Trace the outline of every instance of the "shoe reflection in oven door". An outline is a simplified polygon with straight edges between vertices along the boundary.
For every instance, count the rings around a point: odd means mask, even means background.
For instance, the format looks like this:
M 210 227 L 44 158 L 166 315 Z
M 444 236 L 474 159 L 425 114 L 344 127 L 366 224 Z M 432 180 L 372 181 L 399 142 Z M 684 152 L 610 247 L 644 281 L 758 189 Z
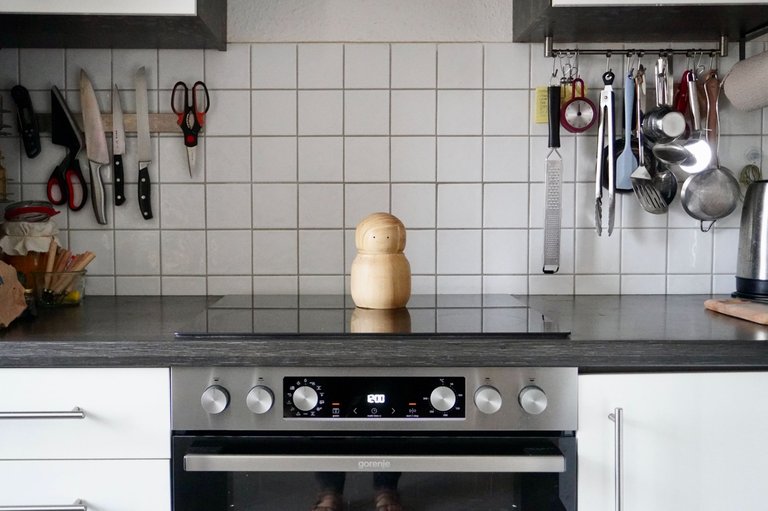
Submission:
M 375 510 L 376 485 L 385 486 L 397 481 L 397 491 L 404 511 L 576 511 L 576 438 L 570 434 L 546 437 L 490 436 L 475 437 L 438 435 L 362 436 L 337 435 L 319 436 L 175 436 L 173 443 L 173 511 L 309 511 L 331 484 L 343 492 L 343 509 L 347 511 Z

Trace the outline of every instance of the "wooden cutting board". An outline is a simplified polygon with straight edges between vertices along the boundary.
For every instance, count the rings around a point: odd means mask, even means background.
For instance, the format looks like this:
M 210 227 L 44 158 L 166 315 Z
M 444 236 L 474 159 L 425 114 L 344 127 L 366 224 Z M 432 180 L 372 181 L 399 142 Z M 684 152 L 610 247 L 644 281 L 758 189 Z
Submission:
M 704 302 L 704 308 L 717 312 L 764 325 L 768 325 L 768 304 L 758 303 L 747 300 L 735 298 L 729 299 L 709 299 Z

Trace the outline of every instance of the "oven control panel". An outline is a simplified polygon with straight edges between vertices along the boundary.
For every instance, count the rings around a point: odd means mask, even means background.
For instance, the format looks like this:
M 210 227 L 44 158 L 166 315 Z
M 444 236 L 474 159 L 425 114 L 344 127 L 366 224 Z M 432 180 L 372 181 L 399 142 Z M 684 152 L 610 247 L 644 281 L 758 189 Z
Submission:
M 460 377 L 378 377 L 289 376 L 283 378 L 283 418 L 290 419 L 427 419 L 465 418 L 465 379 Z
M 577 405 L 578 373 L 576 368 L 546 367 L 313 367 L 173 367 L 171 372 L 172 422 L 174 431 L 511 431 L 575 431 L 577 424 Z

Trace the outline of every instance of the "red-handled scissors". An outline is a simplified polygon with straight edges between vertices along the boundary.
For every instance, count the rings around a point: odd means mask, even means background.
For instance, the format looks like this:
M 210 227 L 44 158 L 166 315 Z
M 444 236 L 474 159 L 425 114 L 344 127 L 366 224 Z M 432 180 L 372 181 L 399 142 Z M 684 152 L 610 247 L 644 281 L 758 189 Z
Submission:
M 86 183 L 77 157 L 70 157 L 68 154 L 59 165 L 52 172 L 47 183 L 47 196 L 49 201 L 55 205 L 67 205 L 71 211 L 78 211 L 84 207 L 88 197 L 88 193 Z
M 181 128 L 184 135 L 184 141 L 187 151 L 189 172 L 192 177 L 192 170 L 195 166 L 198 135 L 205 125 L 205 114 L 209 111 L 210 103 L 208 90 L 204 82 L 200 81 L 195 82 L 191 91 L 191 100 L 188 87 L 184 82 L 180 81 L 174 85 L 171 102 L 172 110 L 178 117 L 177 123 Z

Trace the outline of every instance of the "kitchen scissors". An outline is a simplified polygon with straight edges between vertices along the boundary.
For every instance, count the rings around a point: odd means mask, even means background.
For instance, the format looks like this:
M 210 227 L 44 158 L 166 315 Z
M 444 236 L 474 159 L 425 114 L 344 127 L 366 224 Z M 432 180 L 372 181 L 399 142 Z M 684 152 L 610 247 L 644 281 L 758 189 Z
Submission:
M 198 140 L 198 135 L 205 125 L 205 116 L 209 109 L 210 103 L 208 90 L 204 82 L 200 81 L 195 82 L 191 90 L 191 100 L 188 86 L 182 81 L 178 81 L 174 86 L 172 94 L 171 104 L 173 112 L 178 116 L 178 124 L 181 128 L 184 135 L 184 141 L 187 151 L 190 178 L 196 162 L 196 151 Z M 183 97 L 183 104 L 181 104 L 179 97 Z
M 68 156 L 63 159 L 61 163 L 55 167 L 48 180 L 47 185 L 47 195 L 49 202 L 55 205 L 67 205 L 71 211 L 78 211 L 83 208 L 87 201 L 88 195 L 86 183 L 79 162 L 77 158 Z

